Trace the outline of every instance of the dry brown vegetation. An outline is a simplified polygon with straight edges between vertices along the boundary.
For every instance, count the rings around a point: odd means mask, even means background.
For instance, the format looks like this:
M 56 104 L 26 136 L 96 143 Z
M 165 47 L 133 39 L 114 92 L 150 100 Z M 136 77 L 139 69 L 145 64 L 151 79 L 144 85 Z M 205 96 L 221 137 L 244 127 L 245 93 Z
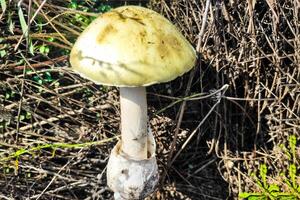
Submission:
M 199 52 L 199 59 L 193 71 L 167 84 L 156 85 L 148 88 L 148 97 L 151 125 L 158 144 L 157 155 L 161 173 L 160 188 L 148 199 L 215 199 L 238 198 L 238 194 L 243 192 L 262 193 L 262 189 L 258 183 L 262 178 L 262 166 L 267 166 L 266 184 L 276 184 L 282 193 L 294 193 L 295 199 L 300 198 L 299 191 L 292 191 L 287 182 L 293 180 L 289 171 L 290 166 L 296 166 L 296 185 L 300 187 L 299 171 L 300 167 L 300 115 L 300 4 L 298 0 L 271 0 L 259 1 L 213 0 L 209 6 L 204 34 L 199 36 L 204 16 L 205 1 L 195 0 L 151 0 L 147 5 L 173 21 Z M 6 8 L 0 12 L 0 171 L 0 199 L 112 199 L 112 194 L 106 185 L 105 169 L 109 153 L 119 136 L 119 113 L 118 92 L 116 88 L 98 86 L 80 77 L 69 70 L 68 55 L 73 43 L 80 33 L 99 11 L 108 9 L 107 5 L 115 6 L 123 5 L 126 1 L 84 1 L 74 9 L 71 1 L 53 0 L 45 1 L 39 0 L 6 1 Z M 292 153 L 290 136 L 296 136 L 296 151 Z M 138 4 L 145 1 L 127 1 L 131 4 Z M 24 34 L 24 25 L 29 27 L 28 34 Z

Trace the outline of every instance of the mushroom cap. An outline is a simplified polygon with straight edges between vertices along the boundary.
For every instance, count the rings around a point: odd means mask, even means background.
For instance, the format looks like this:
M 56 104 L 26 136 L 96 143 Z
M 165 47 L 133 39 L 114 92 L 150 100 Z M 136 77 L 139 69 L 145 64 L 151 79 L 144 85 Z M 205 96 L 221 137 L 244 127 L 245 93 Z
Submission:
M 98 84 L 126 87 L 145 86 L 172 80 L 188 71 L 194 66 L 196 59 L 196 52 L 192 46 L 177 29 L 172 23 L 159 14 L 147 8 L 136 6 L 122 6 L 105 13 L 96 18 L 82 33 L 77 40 L 72 49 L 70 56 L 70 62 L 73 70 L 85 78 L 89 79 Z

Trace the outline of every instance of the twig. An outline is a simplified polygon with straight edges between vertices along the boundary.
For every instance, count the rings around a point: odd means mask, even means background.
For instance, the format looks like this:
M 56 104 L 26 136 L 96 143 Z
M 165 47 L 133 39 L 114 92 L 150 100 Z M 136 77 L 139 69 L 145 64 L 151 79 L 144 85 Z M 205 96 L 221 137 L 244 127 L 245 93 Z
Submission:
M 32 64 L 31 65 L 32 68 L 39 68 L 55 64 L 58 62 L 60 62 L 66 60 L 68 56 L 64 56 L 66 55 L 58 57 L 57 58 L 53 58 L 53 59 L 41 62 Z M 21 70 L 25 68 L 27 66 L 22 65 L 20 66 L 13 67 L 15 68 L 13 69 L 20 70 Z
M 61 114 L 54 117 L 51 117 L 42 121 L 36 122 L 32 124 L 29 124 L 25 126 L 19 128 L 19 131 L 25 131 L 32 128 L 39 126 L 40 126 L 51 123 L 70 116 L 75 115 L 82 112 L 82 109 L 77 109 L 79 110 L 71 111 L 66 112 L 66 114 Z M 89 111 L 102 110 L 106 109 L 111 108 L 111 105 L 107 104 L 103 105 L 99 105 L 95 107 L 94 107 L 88 109 Z M 7 133 L 6 134 L 10 135 L 15 133 L 16 132 L 15 130 Z
M 18 108 L 17 121 L 16 134 L 15 138 L 16 140 L 17 145 L 18 143 L 18 136 L 20 128 L 20 118 L 22 106 L 22 104 L 24 93 L 25 76 L 26 72 L 26 65 L 23 69 L 23 78 L 21 82 L 21 86 L 20 97 Z M 27 61 L 23 54 L 21 52 L 20 54 L 25 61 L 27 62 Z
M 209 7 L 211 2 L 211 0 L 206 0 L 206 3 L 205 10 L 201 27 L 198 37 L 198 41 L 196 49 L 197 52 L 199 52 L 202 44 L 202 38 L 205 30 L 208 14 Z
M 64 169 L 68 164 L 69 166 L 69 163 L 75 158 L 73 158 L 69 160 L 68 161 L 64 166 L 60 168 L 56 175 L 54 176 L 53 177 L 51 180 L 41 193 L 36 196 L 36 200 L 37 200 L 43 195 L 53 182 L 56 178 L 58 174 L 59 175 L 60 174 L 63 169 L 64 171 Z
M 198 130 L 206 120 L 216 107 L 220 102 L 221 100 L 221 96 L 225 93 L 228 88 L 228 85 L 224 85 L 223 87 L 218 90 L 220 94 L 220 96 L 216 98 L 218 99 L 217 101 L 212 107 L 202 120 L 190 135 L 179 150 L 173 158 L 170 163 L 171 166 L 173 163 L 182 151 L 190 141 L 195 134 L 196 134 Z

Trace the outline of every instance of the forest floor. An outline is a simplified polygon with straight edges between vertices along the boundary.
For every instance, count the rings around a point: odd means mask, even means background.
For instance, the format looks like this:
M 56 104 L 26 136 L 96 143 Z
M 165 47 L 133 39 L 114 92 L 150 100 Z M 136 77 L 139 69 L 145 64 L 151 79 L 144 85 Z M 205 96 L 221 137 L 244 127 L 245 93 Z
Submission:
M 199 200 L 204 199 L 300 199 L 300 66 L 300 4 L 298 0 L 272 1 L 244 1 L 240 4 L 233 1 L 211 1 L 206 15 L 205 12 L 206 2 L 193 0 L 163 1 L 103 1 L 99 0 L 83 1 L 70 0 L 66 1 L 58 0 L 45 1 L 39 0 L 7 1 L 1 0 L 0 24 L 0 199 L 113 199 L 111 190 L 106 185 L 106 164 L 111 150 L 119 138 L 120 113 L 118 88 L 98 85 L 79 76 L 70 69 L 69 54 L 75 40 L 92 20 L 102 13 L 121 5 L 128 4 L 148 6 L 160 13 L 173 22 L 196 49 L 198 53 L 198 62 L 193 70 L 172 82 L 150 86 L 147 90 L 148 110 L 151 128 L 157 143 L 157 156 L 161 179 L 158 189 L 147 199 L 160 199 L 164 200 L 183 199 Z M 205 33 L 199 39 L 202 23 L 206 17 Z

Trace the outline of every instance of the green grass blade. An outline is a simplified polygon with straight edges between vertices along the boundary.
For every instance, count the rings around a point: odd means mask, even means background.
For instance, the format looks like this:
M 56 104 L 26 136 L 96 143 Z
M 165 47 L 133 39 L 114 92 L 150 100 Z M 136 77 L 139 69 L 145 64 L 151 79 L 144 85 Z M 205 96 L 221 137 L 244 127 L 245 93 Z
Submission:
M 1 16 L 3 13 L 4 13 L 7 7 L 6 2 L 5 0 L 0 0 L 0 1 L 2 12 Z
M 22 10 L 20 6 L 18 9 L 18 14 L 21 26 L 22 31 L 25 37 L 26 36 L 27 38 L 28 34 L 28 26 L 27 26 L 25 18 Z

